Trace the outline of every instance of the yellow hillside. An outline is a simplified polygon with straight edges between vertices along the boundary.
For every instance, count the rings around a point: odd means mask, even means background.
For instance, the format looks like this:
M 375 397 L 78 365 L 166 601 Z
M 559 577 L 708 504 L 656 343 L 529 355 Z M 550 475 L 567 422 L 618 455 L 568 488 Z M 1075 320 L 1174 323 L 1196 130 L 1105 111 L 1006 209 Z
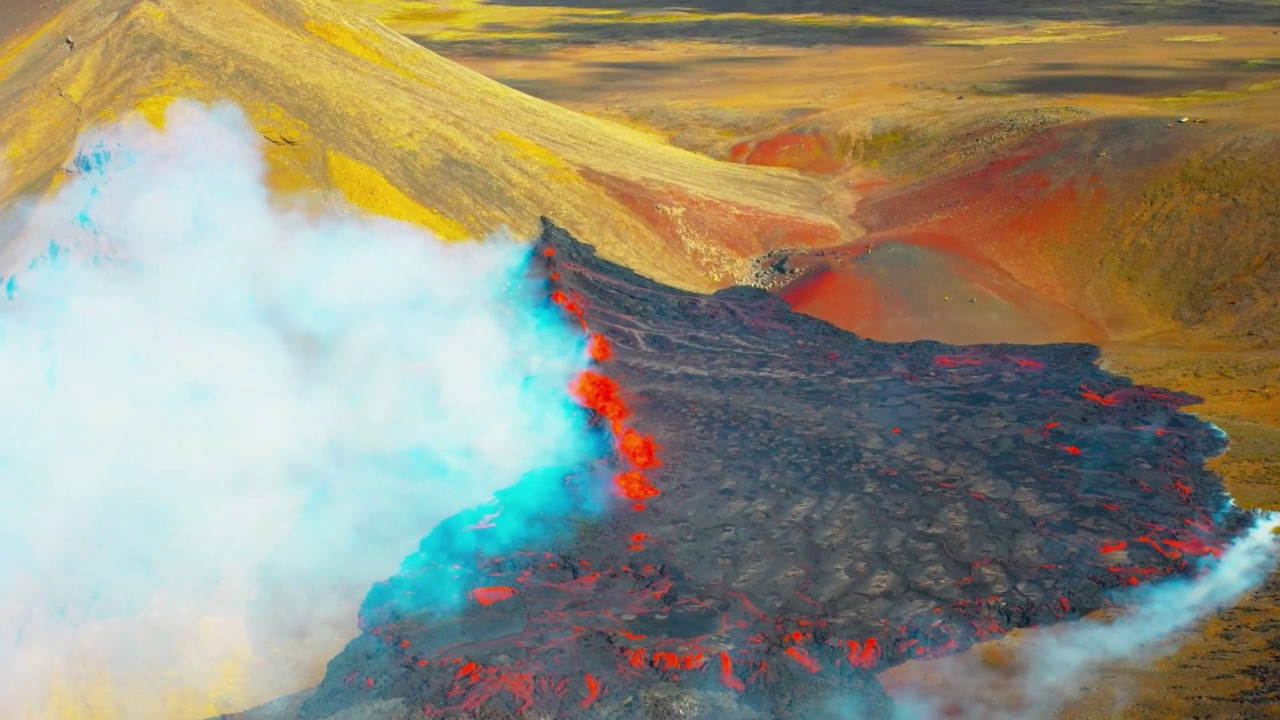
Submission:
M 505 226 L 523 236 L 536 232 L 538 216 L 546 215 L 599 247 L 603 253 L 661 281 L 704 291 L 729 283 L 744 267 L 744 259 L 781 244 L 847 242 L 857 229 L 835 224 L 824 187 L 790 173 L 725 164 L 669 147 L 643 133 L 538 101 L 435 55 L 381 26 L 322 0 L 70 0 L 55 15 L 39 17 L 30 30 L 0 41 L 0 157 L 9 181 L 0 187 L 0 203 L 49 190 L 82 128 L 138 109 L 158 123 L 170 99 L 234 100 L 253 116 L 268 149 L 273 187 L 281 191 L 338 190 L 352 202 L 371 211 L 421 223 L 447 238 L 479 237 Z

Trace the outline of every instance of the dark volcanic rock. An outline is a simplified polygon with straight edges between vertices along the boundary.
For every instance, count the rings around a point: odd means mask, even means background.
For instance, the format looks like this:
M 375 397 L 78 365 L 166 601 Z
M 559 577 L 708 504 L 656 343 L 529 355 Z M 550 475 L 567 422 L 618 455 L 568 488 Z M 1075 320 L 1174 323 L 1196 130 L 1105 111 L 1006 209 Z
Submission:
M 889 702 L 870 671 L 908 659 L 948 653 L 1010 629 L 1069 619 L 1108 605 L 1108 590 L 1190 570 L 1197 555 L 1211 554 L 1245 522 L 1201 461 L 1223 449 L 1224 439 L 1211 426 L 1178 409 L 1195 398 L 1134 384 L 1097 368 L 1097 349 L 1082 345 L 952 347 L 930 342 L 891 344 L 867 341 L 802 315 L 762 291 L 737 288 L 706 297 L 663 287 L 595 257 L 591 249 L 547 223 L 534 264 L 612 345 L 615 357 L 601 366 L 627 393 L 633 427 L 658 439 L 662 464 L 648 473 L 661 494 L 642 503 L 600 496 L 598 473 L 529 481 L 561 484 L 562 506 L 505 512 L 496 522 L 528 522 L 501 553 L 482 555 L 457 539 L 471 515 L 431 533 L 401 574 L 374 588 L 361 611 L 362 635 L 331 663 L 325 681 L 302 705 L 300 717 L 324 718 L 376 704 L 420 716 L 509 717 L 822 717 L 826 701 L 857 699 L 866 718 L 885 715 Z M 458 610 L 443 599 L 445 588 L 484 589 Z

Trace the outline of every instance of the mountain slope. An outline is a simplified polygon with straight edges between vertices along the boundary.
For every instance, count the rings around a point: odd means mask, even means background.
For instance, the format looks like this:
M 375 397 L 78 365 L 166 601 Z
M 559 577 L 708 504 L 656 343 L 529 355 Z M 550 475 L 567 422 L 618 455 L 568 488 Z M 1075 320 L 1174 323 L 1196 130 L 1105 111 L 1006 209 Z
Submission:
M 235 101 L 251 113 L 268 145 L 272 184 L 277 190 L 336 189 L 361 208 L 424 224 L 448 239 L 481 236 L 506 226 L 519 235 L 533 235 L 541 214 L 596 242 L 604 255 L 677 287 L 706 290 L 724 286 L 746 270 L 746 259 L 784 244 L 834 244 L 852 239 L 859 231 L 832 208 L 852 200 L 833 196 L 818 183 L 788 172 L 730 165 L 668 147 L 645 134 L 538 101 L 437 56 L 372 21 L 359 18 L 323 0 L 229 0 L 212 4 L 189 0 L 77 0 L 30 33 L 9 38 L 0 53 L 0 148 L 8 182 L 0 188 L 0 203 L 48 190 L 81 128 L 138 110 L 155 122 L 163 122 L 163 109 L 173 97 Z

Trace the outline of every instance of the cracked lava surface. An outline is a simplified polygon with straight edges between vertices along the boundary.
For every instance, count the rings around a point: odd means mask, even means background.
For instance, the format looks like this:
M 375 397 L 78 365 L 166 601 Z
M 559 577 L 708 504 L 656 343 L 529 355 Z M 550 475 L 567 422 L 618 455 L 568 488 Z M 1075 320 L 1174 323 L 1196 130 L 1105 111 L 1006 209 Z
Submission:
M 360 612 L 361 634 L 332 662 L 321 686 L 302 706 L 301 717 L 322 718 L 348 707 L 395 699 L 422 717 L 505 716 L 615 717 L 637 694 L 660 685 L 729 695 L 741 707 L 779 717 L 802 717 L 809 704 L 837 692 L 861 696 L 872 718 L 890 703 L 872 672 L 912 659 L 947 654 L 1019 628 L 1066 621 L 1108 606 L 1108 591 L 1192 570 L 1195 556 L 1216 554 L 1246 523 L 1202 461 L 1226 446 L 1218 430 L 1180 409 L 1196 397 L 1138 385 L 1096 367 L 1097 348 L 1080 344 L 949 346 L 933 342 L 886 343 L 866 340 L 792 310 L 765 292 L 735 287 L 707 297 L 664 287 L 596 257 L 593 251 L 546 221 L 530 269 L 546 280 L 548 297 L 584 328 L 595 365 L 572 389 L 584 407 L 584 423 L 600 438 L 601 462 L 572 476 L 529 479 L 557 497 L 558 506 L 522 505 L 514 494 L 437 527 L 398 575 L 372 589 Z M 495 551 L 478 553 L 468 534 L 501 532 Z M 441 588 L 457 589 L 461 608 Z

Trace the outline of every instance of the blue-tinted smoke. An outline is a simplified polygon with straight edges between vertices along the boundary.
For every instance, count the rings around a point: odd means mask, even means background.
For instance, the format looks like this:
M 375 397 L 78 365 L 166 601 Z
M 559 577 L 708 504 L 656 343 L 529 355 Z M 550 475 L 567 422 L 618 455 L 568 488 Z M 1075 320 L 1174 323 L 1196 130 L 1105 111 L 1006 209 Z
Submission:
M 390 576 L 439 522 L 466 508 L 492 505 L 496 491 L 518 485 L 522 493 L 506 502 L 545 513 L 566 510 L 551 479 L 584 470 L 600 452 L 566 387 L 586 364 L 583 339 L 525 274 L 529 248 L 504 239 L 447 245 L 417 227 L 354 213 L 335 202 L 326 213 L 292 211 L 268 195 L 258 137 L 238 108 L 174 104 L 162 133 L 138 118 L 86 135 L 59 191 L 34 206 L 6 211 L 22 228 L 0 248 L 0 392 L 4 421 L 0 446 L 0 717 L 206 717 L 304 686 L 355 630 L 355 609 L 373 583 Z M 500 513 L 464 540 L 477 549 L 537 529 L 510 527 Z

